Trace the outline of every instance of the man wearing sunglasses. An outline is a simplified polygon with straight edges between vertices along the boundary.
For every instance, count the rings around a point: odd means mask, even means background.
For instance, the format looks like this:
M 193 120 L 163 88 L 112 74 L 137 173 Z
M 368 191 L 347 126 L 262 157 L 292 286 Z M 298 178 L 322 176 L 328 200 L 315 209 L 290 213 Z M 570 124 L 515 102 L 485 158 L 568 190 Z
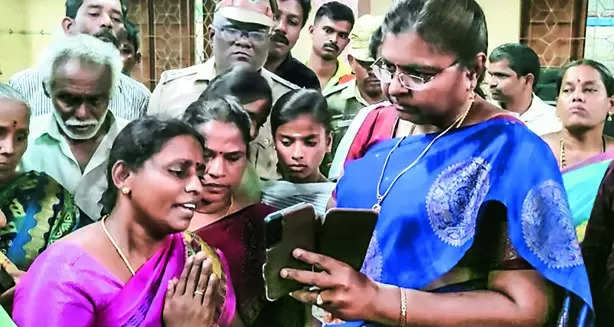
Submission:
M 369 42 L 371 36 L 383 22 L 383 16 L 363 15 L 357 19 L 354 29 L 350 35 L 350 48 L 348 54 L 348 61 L 355 77 L 353 80 L 324 91 L 324 95 L 327 100 L 332 119 L 332 125 L 334 134 L 332 152 L 333 154 L 351 122 L 358 112 L 363 108 L 383 101 L 384 99 L 379 78 L 375 75 L 371 67 L 375 61 L 369 50 Z M 328 170 L 329 156 L 327 156 L 321 169 L 326 174 Z
M 223 0 L 218 3 L 213 19 L 213 23 L 209 27 L 209 35 L 212 43 L 213 57 L 202 64 L 180 69 L 166 71 L 162 73 L 160 80 L 153 93 L 149 105 L 148 114 L 170 117 L 177 117 L 181 116 L 190 103 L 196 100 L 206 88 L 212 79 L 237 65 L 249 65 L 254 71 L 259 71 L 267 81 L 272 91 L 273 103 L 280 97 L 287 92 L 298 87 L 263 68 L 270 46 L 270 40 L 269 35 L 274 24 L 270 0 Z M 268 120 L 261 128 L 257 138 L 250 143 L 250 158 L 256 169 L 258 176 L 265 179 L 274 179 L 279 177 L 276 167 L 277 159 Z

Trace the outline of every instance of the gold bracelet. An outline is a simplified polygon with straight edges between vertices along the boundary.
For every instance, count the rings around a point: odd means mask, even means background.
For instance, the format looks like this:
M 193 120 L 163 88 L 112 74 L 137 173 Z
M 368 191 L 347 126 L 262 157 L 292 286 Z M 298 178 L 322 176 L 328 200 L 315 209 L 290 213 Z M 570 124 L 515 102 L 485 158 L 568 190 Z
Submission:
M 400 293 L 400 297 L 401 301 L 400 306 L 400 322 L 399 326 L 404 327 L 406 326 L 407 305 L 407 301 L 406 294 L 403 288 L 399 287 Z

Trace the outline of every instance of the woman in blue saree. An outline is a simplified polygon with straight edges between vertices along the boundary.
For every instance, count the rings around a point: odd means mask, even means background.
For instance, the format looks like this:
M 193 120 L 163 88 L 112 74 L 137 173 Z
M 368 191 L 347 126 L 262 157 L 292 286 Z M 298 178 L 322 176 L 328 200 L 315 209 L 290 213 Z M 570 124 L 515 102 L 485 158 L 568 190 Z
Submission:
M 563 177 L 564 186 L 568 196 L 574 225 L 579 241 L 583 241 L 586 227 L 596 198 L 599 186 L 610 163 L 614 157 L 614 139 L 603 134 L 606 116 L 611 120 L 614 113 L 614 103 L 611 92 L 606 86 L 606 81 L 613 80 L 610 71 L 601 63 L 588 59 L 570 62 L 563 69 L 563 76 L 557 102 L 557 110 L 564 126 L 562 131 L 544 136 L 544 140 L 548 143 L 553 152 L 557 156 Z
M 475 0 L 404 0 L 397 3 L 386 15 L 381 58 L 376 68 L 387 94 L 402 119 L 438 127 L 438 132 L 381 142 L 369 149 L 365 156 L 349 164 L 337 187 L 337 206 L 349 208 L 372 208 L 380 213 L 361 273 L 332 258 L 300 249 L 293 251 L 296 258 L 317 267 L 317 271 L 283 269 L 280 276 L 318 287 L 292 293 L 298 300 L 316 305 L 347 322 L 345 326 L 544 326 L 592 326 L 593 314 L 589 283 L 572 223 L 560 173 L 555 160 L 545 143 L 522 124 L 473 93 L 483 73 L 487 46 L 487 31 L 483 12 Z

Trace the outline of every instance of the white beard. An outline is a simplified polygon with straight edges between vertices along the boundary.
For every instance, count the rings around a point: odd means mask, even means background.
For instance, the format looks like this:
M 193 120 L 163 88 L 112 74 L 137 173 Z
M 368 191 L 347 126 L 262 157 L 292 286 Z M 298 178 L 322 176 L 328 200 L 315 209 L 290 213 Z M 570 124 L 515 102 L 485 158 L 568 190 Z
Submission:
M 97 134 L 104 123 L 106 119 L 107 114 L 109 110 L 107 109 L 96 125 L 89 133 L 85 134 L 78 134 L 73 132 L 65 123 L 61 116 L 57 110 L 53 110 L 53 114 L 57 123 L 66 136 L 73 140 L 87 140 L 93 138 Z

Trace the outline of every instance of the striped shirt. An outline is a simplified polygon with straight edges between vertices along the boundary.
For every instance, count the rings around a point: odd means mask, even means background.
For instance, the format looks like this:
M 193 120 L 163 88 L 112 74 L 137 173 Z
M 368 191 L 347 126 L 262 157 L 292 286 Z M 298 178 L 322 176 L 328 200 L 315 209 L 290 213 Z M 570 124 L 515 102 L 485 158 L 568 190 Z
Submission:
M 111 99 L 109 105 L 109 109 L 118 117 L 127 120 L 133 120 L 145 115 L 151 93 L 143 84 L 121 73 L 117 84 L 118 90 Z M 50 98 L 45 93 L 42 84 L 42 79 L 36 70 L 31 68 L 17 73 L 9 80 L 9 84 L 20 92 L 27 100 L 31 108 L 33 117 L 51 113 L 53 109 L 53 105 Z

